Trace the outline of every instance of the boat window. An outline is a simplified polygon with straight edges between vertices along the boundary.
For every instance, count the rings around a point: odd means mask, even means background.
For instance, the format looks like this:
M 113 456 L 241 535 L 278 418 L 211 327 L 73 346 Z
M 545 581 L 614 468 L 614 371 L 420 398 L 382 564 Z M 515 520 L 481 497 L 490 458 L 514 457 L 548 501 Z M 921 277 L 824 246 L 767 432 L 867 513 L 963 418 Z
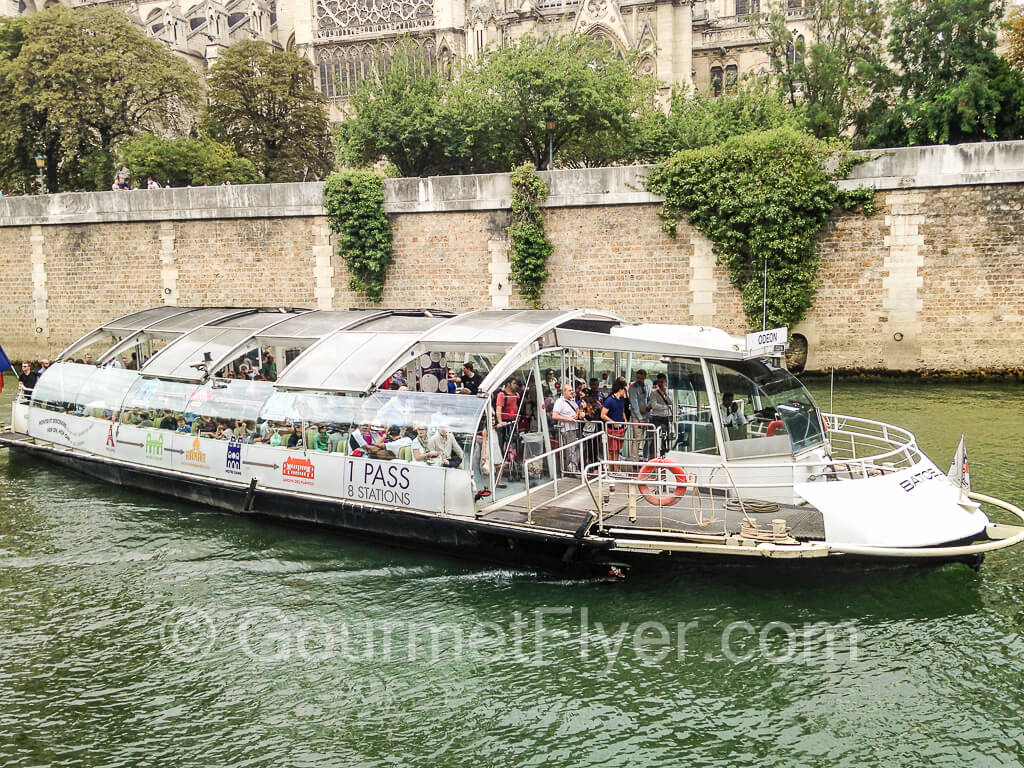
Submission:
M 96 375 L 98 370 L 95 366 L 71 363 L 54 363 L 40 377 L 33 391 L 31 406 L 58 412 L 72 413 L 79 409 L 80 402 L 79 395 L 85 388 L 90 378 Z
M 258 418 L 264 405 L 273 393 L 273 383 L 267 382 L 240 380 L 227 380 L 197 388 L 191 395 L 183 416 L 186 428 L 191 432 L 206 437 L 224 438 L 237 437 L 246 442 L 254 442 L 259 434 Z
M 667 446 L 670 450 L 717 455 L 719 451 L 712 414 L 712 410 L 703 370 L 698 360 L 670 359 L 666 362 L 667 388 L 672 413 Z
M 143 427 L 153 427 L 169 429 L 177 429 L 179 418 L 185 417 L 185 410 L 192 394 L 198 386 L 194 383 L 145 378 L 139 378 L 129 390 L 125 398 L 121 419 L 121 423 Z
M 388 390 L 380 390 L 367 397 L 349 396 L 327 393 L 274 391 L 260 412 L 260 419 L 266 423 L 266 442 L 283 447 L 304 447 L 324 449 L 322 433 L 331 444 L 326 450 L 353 450 L 365 443 L 383 442 L 389 444 L 395 457 L 413 460 L 416 440 L 429 441 L 440 433 L 451 433 L 466 456 L 485 405 L 484 398 L 434 393 Z
M 761 360 L 714 364 L 718 401 L 732 456 L 766 455 L 799 451 L 823 443 L 821 421 L 817 406 L 803 385 L 787 371 Z M 740 446 L 735 444 L 741 441 L 747 444 Z
M 78 396 L 78 400 L 84 415 L 110 420 L 121 408 L 124 397 L 134 383 L 140 378 L 136 371 L 116 368 L 93 369 L 97 372 L 86 381 Z

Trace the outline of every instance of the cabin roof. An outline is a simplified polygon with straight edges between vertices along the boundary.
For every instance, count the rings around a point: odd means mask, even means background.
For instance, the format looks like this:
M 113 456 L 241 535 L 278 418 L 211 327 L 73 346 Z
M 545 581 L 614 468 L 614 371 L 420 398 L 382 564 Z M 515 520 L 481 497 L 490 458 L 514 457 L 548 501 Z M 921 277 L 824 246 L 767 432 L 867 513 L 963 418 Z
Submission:
M 282 307 L 161 307 L 138 311 L 109 322 L 68 347 L 57 359 L 66 359 L 90 345 L 109 339 L 115 342 L 96 360 L 102 365 L 147 335 L 166 343 L 143 365 L 142 374 L 181 381 L 199 381 L 255 347 L 281 346 L 302 350 L 280 373 L 277 384 L 280 388 L 356 392 L 369 392 L 395 370 L 432 351 L 487 352 L 502 356 L 485 383 L 486 388 L 516 367 L 539 346 L 586 346 L 597 349 L 645 351 L 675 355 L 741 358 L 748 356 L 744 339 L 710 327 L 629 323 L 610 313 L 586 310 L 487 309 L 459 314 L 430 309 L 383 309 L 313 310 Z

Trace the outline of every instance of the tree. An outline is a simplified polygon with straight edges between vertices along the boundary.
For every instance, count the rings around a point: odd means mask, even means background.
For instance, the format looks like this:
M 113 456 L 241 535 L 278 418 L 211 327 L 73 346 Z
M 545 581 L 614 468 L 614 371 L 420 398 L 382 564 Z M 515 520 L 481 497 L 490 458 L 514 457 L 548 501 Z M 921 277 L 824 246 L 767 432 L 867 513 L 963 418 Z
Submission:
M 1006 47 L 1007 45 L 1006 59 L 1013 66 L 1019 70 L 1024 70 L 1024 8 L 1018 7 L 1011 14 L 1004 24 Z
M 259 178 L 255 167 L 249 160 L 239 157 L 231 146 L 205 137 L 196 138 L 164 137 L 151 134 L 140 134 L 118 146 L 118 161 L 131 170 L 134 179 L 141 180 L 149 176 L 165 186 L 195 186 L 212 185 L 227 181 L 236 184 L 254 183 Z
M 314 87 L 314 69 L 310 62 L 295 53 L 276 51 L 266 43 L 258 41 L 242 41 L 228 48 L 211 69 L 207 79 L 209 100 L 204 117 L 204 132 L 216 140 L 232 144 L 240 156 L 250 159 L 267 181 L 292 181 L 325 177 L 334 164 L 325 97 Z
M 784 10 L 778 6 L 767 16 L 768 50 L 780 90 L 792 106 L 804 108 L 808 129 L 820 138 L 841 136 L 853 125 L 856 113 L 870 96 L 870 75 L 883 58 L 885 17 L 882 0 L 817 0 L 806 7 L 809 40 L 789 26 Z
M 464 84 L 468 91 L 490 107 L 489 135 L 492 142 L 499 143 L 514 162 L 531 161 L 537 169 L 547 169 L 549 151 L 546 118 L 551 116 L 556 124 L 551 139 L 553 153 L 586 143 L 596 136 L 606 133 L 613 137 L 626 136 L 638 111 L 654 97 L 652 80 L 637 76 L 635 53 L 623 56 L 605 42 L 574 34 L 537 37 L 529 35 L 504 47 L 490 51 L 464 73 Z
M 438 71 L 430 58 L 410 39 L 402 39 L 389 51 L 378 49 L 373 72 L 365 78 L 350 99 L 351 114 L 339 125 L 337 137 L 340 152 L 346 163 L 355 166 L 369 165 L 383 156 L 393 163 L 401 175 L 409 177 L 504 170 L 508 167 L 494 143 L 488 139 L 487 107 L 457 81 L 452 71 Z
M 896 0 L 892 12 L 888 47 L 891 66 L 879 67 L 874 76 L 875 100 L 859 119 L 859 130 L 869 146 L 893 146 L 950 143 L 1020 137 L 1024 124 L 1020 106 L 1024 96 L 1024 75 L 1008 67 L 995 53 L 997 24 L 1002 10 L 1001 0 Z
M 805 109 L 791 105 L 774 87 L 764 80 L 746 79 L 740 82 L 734 90 L 716 97 L 686 89 L 676 89 L 672 94 L 669 113 L 665 125 L 665 134 L 662 140 L 666 156 L 682 149 L 693 149 L 719 143 L 729 138 L 747 133 L 789 126 L 798 130 L 806 130 Z
M 186 63 L 136 28 L 121 10 L 102 6 L 72 9 L 59 5 L 29 17 L 0 21 L 0 163 L 6 172 L 31 178 L 36 166 L 28 160 L 41 150 L 46 156 L 47 187 L 51 192 L 66 186 L 108 186 L 113 175 L 112 153 L 116 143 L 140 130 L 156 130 L 177 125 L 197 103 L 200 81 Z

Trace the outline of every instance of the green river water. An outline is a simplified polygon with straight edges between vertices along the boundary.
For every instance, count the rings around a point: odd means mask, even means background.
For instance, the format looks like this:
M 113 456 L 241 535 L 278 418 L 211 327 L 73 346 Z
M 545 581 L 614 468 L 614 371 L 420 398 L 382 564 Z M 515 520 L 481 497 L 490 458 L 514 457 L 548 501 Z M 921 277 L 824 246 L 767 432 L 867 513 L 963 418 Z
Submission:
M 990 555 L 979 573 L 964 566 L 858 571 L 811 568 L 790 571 L 709 564 L 608 584 L 561 580 L 233 517 L 219 512 L 103 485 L 0 450 L 0 766 L 529 766 L 938 765 L 1007 766 L 1024 764 L 1024 549 Z M 938 465 L 945 470 L 962 431 L 967 435 L 974 490 L 1024 504 L 1024 385 L 902 381 L 836 383 L 835 410 L 907 426 Z M 828 382 L 814 382 L 810 387 L 827 409 Z M 7 415 L 11 379 L 0 401 Z

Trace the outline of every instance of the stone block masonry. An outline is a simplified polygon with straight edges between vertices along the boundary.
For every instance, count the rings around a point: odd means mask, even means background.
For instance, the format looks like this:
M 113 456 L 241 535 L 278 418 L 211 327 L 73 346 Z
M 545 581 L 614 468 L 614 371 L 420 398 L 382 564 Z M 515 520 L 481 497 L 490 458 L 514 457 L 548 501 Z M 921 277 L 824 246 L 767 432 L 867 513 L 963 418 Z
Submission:
M 247 305 L 343 308 L 371 305 L 348 287 L 349 278 L 323 215 L 321 184 L 288 184 L 0 198 L 0 343 L 12 358 L 52 356 L 86 331 L 118 315 L 157 305 Z M 874 186 L 878 212 L 871 217 L 845 212 L 834 215 L 818 238 L 819 290 L 806 319 L 793 330 L 808 339 L 807 368 L 909 371 L 1021 370 L 1024 366 L 1024 141 L 916 149 L 874 153 L 843 186 Z M 557 308 L 584 306 L 613 311 L 629 319 L 717 326 L 739 334 L 747 330 L 740 300 L 707 239 L 683 221 L 674 239 L 662 232 L 658 198 L 644 191 L 645 168 L 632 167 L 557 171 L 546 174 L 552 192 L 545 206 L 546 228 L 554 246 L 543 304 Z M 509 278 L 508 237 L 510 188 L 506 174 L 445 178 L 388 180 L 385 191 L 394 239 L 394 260 L 384 292 L 384 306 L 431 307 L 452 310 L 525 306 Z

